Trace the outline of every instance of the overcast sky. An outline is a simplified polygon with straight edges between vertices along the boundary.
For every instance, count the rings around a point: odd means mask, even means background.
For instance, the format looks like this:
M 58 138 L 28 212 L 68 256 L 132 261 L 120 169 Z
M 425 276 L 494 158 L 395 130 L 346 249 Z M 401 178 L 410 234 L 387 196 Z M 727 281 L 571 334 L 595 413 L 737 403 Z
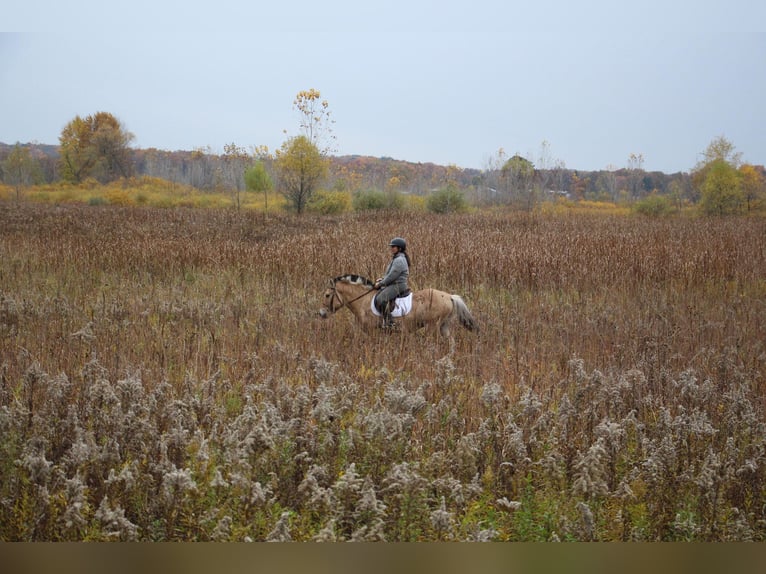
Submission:
M 752 0 L 644 0 L 640 2 L 549 0 L 453 0 L 367 2 L 363 0 L 179 1 L 27 0 L 4 5 L 0 38 L 0 141 L 57 144 L 61 130 L 71 119 L 101 111 L 113 113 L 135 137 L 134 147 L 185 150 L 207 147 L 219 153 L 228 142 L 245 148 L 265 144 L 273 151 L 290 135 L 298 135 L 299 117 L 292 104 L 299 90 L 318 88 L 332 113 L 338 154 L 386 156 L 409 161 L 482 169 L 500 147 L 510 156 L 517 152 L 539 165 L 542 142 L 547 140 L 549 157 L 573 169 L 591 170 L 626 167 L 630 154 L 642 154 L 646 171 L 690 171 L 712 139 L 723 134 L 748 163 L 766 164 L 766 3 Z

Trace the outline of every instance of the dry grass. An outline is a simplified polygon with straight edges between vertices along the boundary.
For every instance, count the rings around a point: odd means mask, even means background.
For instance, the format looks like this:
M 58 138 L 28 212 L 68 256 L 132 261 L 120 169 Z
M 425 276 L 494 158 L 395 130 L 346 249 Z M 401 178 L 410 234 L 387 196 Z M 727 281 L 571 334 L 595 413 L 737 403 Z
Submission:
M 762 219 L 647 219 L 610 215 L 469 214 L 444 217 L 422 213 L 298 218 L 243 211 L 19 204 L 0 203 L 0 540 L 285 540 L 551 540 L 762 540 L 766 531 L 764 392 L 766 297 L 766 222 Z M 319 297 L 328 279 L 345 272 L 377 276 L 387 263 L 387 240 L 396 235 L 408 237 L 413 261 L 413 287 L 433 287 L 462 294 L 482 326 L 480 334 L 457 332 L 454 349 L 425 335 L 363 338 L 345 311 L 326 322 L 318 318 Z

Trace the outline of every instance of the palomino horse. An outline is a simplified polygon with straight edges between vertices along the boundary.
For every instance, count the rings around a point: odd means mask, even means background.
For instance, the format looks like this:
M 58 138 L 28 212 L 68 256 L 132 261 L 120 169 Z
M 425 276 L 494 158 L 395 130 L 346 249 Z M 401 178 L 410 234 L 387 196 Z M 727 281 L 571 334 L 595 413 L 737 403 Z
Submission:
M 393 316 L 396 326 L 405 331 L 413 331 L 428 326 L 443 337 L 449 337 L 451 322 L 456 318 L 468 331 L 478 331 L 478 325 L 460 296 L 433 289 L 423 289 L 412 293 L 412 307 L 407 314 L 399 318 Z M 358 275 L 346 274 L 332 279 L 329 287 L 324 293 L 323 305 L 319 312 L 321 317 L 326 318 L 343 307 L 348 308 L 365 331 L 371 332 L 380 325 L 380 317 L 372 312 L 372 300 L 376 292 L 373 281 Z

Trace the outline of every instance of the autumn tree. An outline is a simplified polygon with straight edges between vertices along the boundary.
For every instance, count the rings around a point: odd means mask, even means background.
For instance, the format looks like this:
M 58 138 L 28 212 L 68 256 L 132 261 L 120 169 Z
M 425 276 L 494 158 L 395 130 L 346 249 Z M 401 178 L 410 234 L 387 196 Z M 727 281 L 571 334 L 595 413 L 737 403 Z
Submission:
M 314 194 L 319 184 L 328 172 L 328 161 L 313 142 L 303 135 L 287 139 L 275 154 L 274 167 L 278 176 L 278 190 L 292 205 L 297 213 L 301 214 Z
M 739 165 L 741 161 L 741 153 L 735 151 L 735 145 L 723 136 L 716 136 L 701 154 L 701 158 L 692 170 L 691 175 L 691 181 L 693 190 L 696 194 L 696 199 L 700 199 L 701 191 L 709 170 L 715 161 L 720 160 L 730 165 L 736 169 Z
M 15 188 L 17 201 L 21 196 L 21 192 L 23 188 L 32 184 L 35 178 L 39 176 L 40 169 L 38 163 L 32 155 L 30 149 L 17 143 L 7 157 L 2 163 L 2 169 L 3 181 L 7 184 Z
M 716 159 L 706 166 L 706 176 L 701 189 L 701 208 L 704 213 L 710 215 L 728 215 L 737 214 L 742 211 L 745 201 L 744 195 L 741 188 L 738 172 L 732 165 L 722 159 Z
M 735 146 L 723 136 L 717 136 L 702 153 L 702 157 L 695 167 L 691 175 L 692 184 L 700 198 L 700 207 L 704 214 L 721 215 L 733 214 L 741 212 L 745 204 L 745 198 L 740 179 L 738 169 L 741 162 L 741 153 L 735 151 Z
M 508 160 L 503 166 L 501 172 L 501 180 L 511 199 L 518 200 L 525 209 L 531 210 L 534 204 L 535 193 L 533 186 L 535 174 L 534 164 L 530 161 L 517 154 Z
M 761 166 L 760 170 L 754 166 L 749 164 L 742 164 L 739 169 L 740 180 L 747 211 L 749 212 L 761 205 L 766 197 L 766 179 L 763 174 L 763 167 Z
M 734 144 L 722 135 L 715 137 L 702 153 L 702 157 L 697 167 L 706 165 L 718 160 L 722 160 L 730 164 L 735 168 L 739 167 L 741 160 L 741 152 L 736 152 Z
M 60 146 L 60 167 L 63 179 L 77 184 L 90 176 L 104 183 L 123 177 L 128 177 L 132 171 L 130 144 L 134 138 L 111 113 L 98 112 L 83 119 L 78 115 L 64 127 L 59 138 Z

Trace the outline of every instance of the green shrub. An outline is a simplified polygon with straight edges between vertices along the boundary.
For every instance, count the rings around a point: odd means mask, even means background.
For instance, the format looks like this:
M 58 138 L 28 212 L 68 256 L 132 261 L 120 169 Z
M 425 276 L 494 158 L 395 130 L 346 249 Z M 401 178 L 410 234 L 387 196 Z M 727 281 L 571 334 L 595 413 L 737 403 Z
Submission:
M 427 197 L 427 207 L 430 212 L 443 214 L 465 211 L 467 205 L 463 193 L 458 190 L 453 184 L 436 191 Z
M 326 215 L 335 214 L 339 214 L 350 210 L 351 204 L 351 199 L 348 193 L 335 191 L 320 191 L 315 194 L 308 206 L 309 211 Z
M 405 205 L 404 197 L 399 192 L 386 192 L 379 190 L 368 190 L 355 193 L 352 200 L 352 205 L 355 211 L 362 211 L 386 209 L 403 209 Z
M 633 208 L 635 212 L 642 215 L 655 217 L 668 215 L 674 210 L 671 199 L 665 196 L 653 194 L 642 199 L 635 203 Z
M 354 194 L 352 201 L 353 208 L 357 211 L 378 210 L 385 208 L 385 193 L 379 190 L 369 190 L 365 191 L 361 191 Z

